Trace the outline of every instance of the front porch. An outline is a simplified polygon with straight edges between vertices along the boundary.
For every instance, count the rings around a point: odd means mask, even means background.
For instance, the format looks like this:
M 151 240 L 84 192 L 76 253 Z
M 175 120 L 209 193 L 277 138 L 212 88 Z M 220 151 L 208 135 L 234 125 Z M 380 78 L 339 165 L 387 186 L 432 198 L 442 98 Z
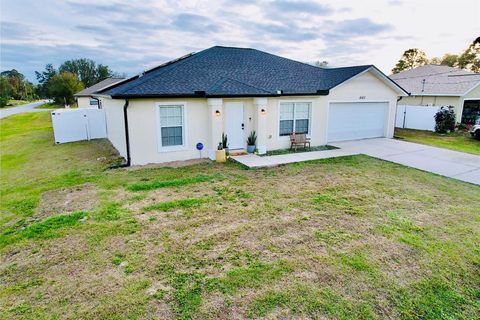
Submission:
M 212 147 L 208 149 L 208 157 L 213 160 L 215 157 L 216 148 L 222 140 L 222 133 L 228 137 L 228 147 L 231 153 L 244 153 L 247 147 L 246 140 L 248 136 L 251 132 L 255 131 L 257 138 L 256 143 L 256 147 L 259 154 L 265 154 L 267 150 L 267 128 L 268 98 L 240 98 L 232 99 L 210 98 L 207 102 L 209 110 L 209 145 Z

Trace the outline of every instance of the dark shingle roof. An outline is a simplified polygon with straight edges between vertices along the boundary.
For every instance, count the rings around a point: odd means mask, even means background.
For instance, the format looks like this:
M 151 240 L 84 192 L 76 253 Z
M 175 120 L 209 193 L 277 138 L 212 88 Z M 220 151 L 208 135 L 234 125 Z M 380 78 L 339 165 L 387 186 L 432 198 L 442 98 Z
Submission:
M 74 96 L 79 97 L 85 96 L 89 96 L 98 91 L 106 89 L 117 83 L 118 83 L 123 80 L 126 80 L 123 78 L 108 78 L 99 82 L 94 85 L 84 89 L 76 93 Z
M 327 94 L 330 89 L 373 66 L 372 65 L 323 69 L 306 64 L 253 49 L 215 46 L 195 54 L 191 54 L 147 71 L 141 76 L 134 77 L 129 80 L 102 91 L 102 94 L 110 95 L 114 98 L 143 97 L 162 97 L 217 96 L 221 97 L 236 96 L 268 96 L 277 95 L 277 90 L 282 90 L 282 95 L 311 94 Z

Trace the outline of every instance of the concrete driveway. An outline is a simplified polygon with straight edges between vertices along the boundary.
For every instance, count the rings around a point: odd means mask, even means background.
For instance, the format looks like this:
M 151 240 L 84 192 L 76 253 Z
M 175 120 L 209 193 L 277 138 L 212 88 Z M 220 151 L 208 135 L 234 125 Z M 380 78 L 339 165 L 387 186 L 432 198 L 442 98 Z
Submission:
M 396 163 L 445 176 L 478 185 L 480 185 L 480 156 L 420 144 L 385 138 L 379 138 L 377 139 L 370 139 L 332 143 L 331 145 L 341 148 L 344 152 L 360 153 L 384 160 Z
M 7 117 L 11 115 L 27 112 L 35 112 L 50 111 L 47 109 L 35 109 L 35 107 L 42 105 L 48 102 L 49 101 L 42 100 L 14 107 L 0 109 L 0 119 L 3 118 Z

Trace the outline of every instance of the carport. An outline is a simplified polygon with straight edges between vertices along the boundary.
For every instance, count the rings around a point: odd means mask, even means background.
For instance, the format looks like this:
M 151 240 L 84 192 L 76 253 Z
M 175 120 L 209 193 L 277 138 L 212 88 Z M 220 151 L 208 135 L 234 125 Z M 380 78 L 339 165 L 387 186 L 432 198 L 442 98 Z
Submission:
M 461 123 L 465 124 L 472 125 L 474 124 L 477 117 L 480 117 L 480 99 L 473 99 L 471 100 L 465 100 L 464 102 L 462 116 Z

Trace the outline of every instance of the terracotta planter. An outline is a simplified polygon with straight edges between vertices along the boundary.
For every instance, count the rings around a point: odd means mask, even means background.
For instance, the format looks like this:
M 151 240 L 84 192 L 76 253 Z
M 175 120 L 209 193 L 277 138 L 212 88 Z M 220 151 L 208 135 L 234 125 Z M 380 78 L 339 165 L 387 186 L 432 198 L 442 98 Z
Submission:
M 216 153 L 216 162 L 217 162 L 221 163 L 226 162 L 226 154 L 225 150 L 217 150 Z

